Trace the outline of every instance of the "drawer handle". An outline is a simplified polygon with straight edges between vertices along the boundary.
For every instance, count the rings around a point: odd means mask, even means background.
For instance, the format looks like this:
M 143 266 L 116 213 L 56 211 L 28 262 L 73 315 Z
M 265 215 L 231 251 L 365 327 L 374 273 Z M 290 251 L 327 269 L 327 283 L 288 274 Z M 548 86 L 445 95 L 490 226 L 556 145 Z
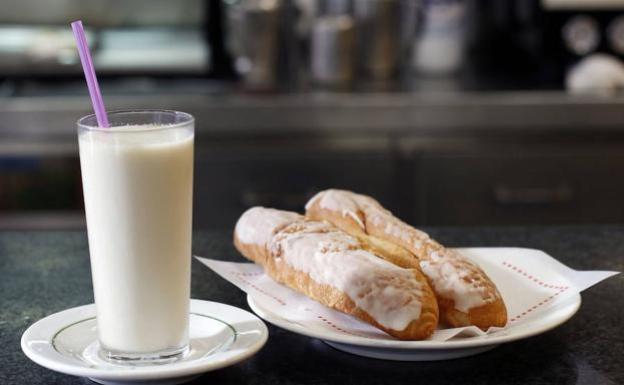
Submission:
M 544 204 L 558 204 L 571 202 L 574 195 L 573 190 L 568 183 L 562 183 L 554 187 L 512 187 L 502 184 L 494 186 L 494 197 L 496 202 L 503 205 L 514 205 L 519 204 L 523 205 Z

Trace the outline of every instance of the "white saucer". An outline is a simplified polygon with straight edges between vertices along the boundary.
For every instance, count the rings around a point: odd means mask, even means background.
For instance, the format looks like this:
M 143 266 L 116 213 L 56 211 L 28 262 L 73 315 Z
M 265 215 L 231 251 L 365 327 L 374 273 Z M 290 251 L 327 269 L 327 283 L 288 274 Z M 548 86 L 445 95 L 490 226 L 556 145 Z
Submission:
M 219 303 L 192 299 L 190 303 L 190 351 L 186 356 L 175 362 L 166 364 L 137 366 L 111 363 L 97 356 L 97 339 L 94 304 L 69 309 L 49 316 L 36 322 L 25 331 L 21 340 L 22 349 L 29 358 L 38 364 L 52 370 L 67 374 L 89 378 L 96 382 L 104 384 L 131 384 L 149 381 L 150 384 L 175 384 L 185 382 L 206 372 L 237 363 L 253 355 L 264 345 L 268 337 L 268 331 L 264 323 L 251 313 L 235 307 Z
M 333 329 L 317 329 L 307 328 L 296 322 L 277 315 L 264 308 L 251 296 L 247 295 L 247 301 L 252 310 L 265 321 L 292 332 L 311 337 L 320 339 L 336 349 L 353 354 L 372 358 L 402 361 L 432 361 L 459 358 L 478 354 L 492 349 L 501 344 L 533 336 L 547 331 L 565 322 L 575 314 L 581 305 L 581 295 L 576 294 L 560 305 L 529 322 L 504 329 L 488 335 L 455 339 L 444 341 L 403 341 L 392 339 L 381 339 L 362 337 L 355 335 L 349 335 Z

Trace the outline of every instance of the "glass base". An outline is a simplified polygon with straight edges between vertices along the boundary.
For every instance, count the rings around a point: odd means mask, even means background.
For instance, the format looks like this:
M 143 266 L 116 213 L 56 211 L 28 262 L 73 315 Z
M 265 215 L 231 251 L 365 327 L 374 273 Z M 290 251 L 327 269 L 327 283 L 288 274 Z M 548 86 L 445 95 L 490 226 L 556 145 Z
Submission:
M 143 364 L 148 365 L 169 364 L 184 359 L 190 350 L 188 344 L 181 347 L 150 353 L 133 353 L 121 352 L 107 349 L 99 344 L 98 354 L 101 358 L 112 363 L 119 364 L 130 364 L 134 366 Z
M 190 362 L 207 359 L 214 354 L 220 354 L 228 351 L 237 340 L 236 330 L 227 323 L 208 315 L 191 313 L 189 319 L 189 342 L 188 346 L 150 354 L 120 354 L 121 352 L 107 350 L 99 343 L 97 333 L 97 323 L 95 317 L 90 317 L 74 322 L 58 331 L 53 338 L 52 343 L 54 350 L 63 356 L 90 368 L 106 371 L 136 371 L 137 368 L 146 369 L 150 367 L 160 367 L 164 368 L 170 365 L 186 365 Z

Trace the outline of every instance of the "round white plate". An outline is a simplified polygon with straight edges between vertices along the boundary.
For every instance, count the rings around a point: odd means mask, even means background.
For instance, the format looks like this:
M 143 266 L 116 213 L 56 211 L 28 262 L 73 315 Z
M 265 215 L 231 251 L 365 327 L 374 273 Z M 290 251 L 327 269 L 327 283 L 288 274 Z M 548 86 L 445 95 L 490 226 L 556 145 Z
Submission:
M 444 341 L 404 341 L 393 339 L 377 339 L 345 334 L 338 331 L 311 329 L 302 326 L 296 322 L 288 320 L 273 313 L 264 308 L 251 296 L 247 295 L 247 301 L 251 309 L 260 317 L 272 324 L 295 333 L 323 340 L 329 345 L 339 350 L 354 354 L 372 358 L 405 361 L 429 361 L 450 359 L 464 357 L 481 353 L 494 348 L 501 344 L 533 336 L 550 330 L 570 319 L 578 310 L 581 304 L 581 296 L 576 294 L 560 305 L 547 311 L 540 317 L 528 322 L 501 330 L 484 336 L 460 338 Z
M 264 345 L 268 337 L 268 331 L 265 324 L 253 314 L 235 307 L 219 303 L 192 299 L 190 303 L 190 351 L 182 359 L 171 363 L 155 365 L 142 365 L 115 364 L 100 358 L 97 353 L 97 339 L 94 304 L 77 307 L 56 313 L 38 321 L 32 325 L 24 332 L 21 342 L 22 349 L 29 358 L 38 364 L 52 370 L 67 374 L 89 378 L 101 384 L 129 384 L 149 381 L 150 384 L 175 384 L 185 382 L 203 373 L 237 363 L 253 355 Z

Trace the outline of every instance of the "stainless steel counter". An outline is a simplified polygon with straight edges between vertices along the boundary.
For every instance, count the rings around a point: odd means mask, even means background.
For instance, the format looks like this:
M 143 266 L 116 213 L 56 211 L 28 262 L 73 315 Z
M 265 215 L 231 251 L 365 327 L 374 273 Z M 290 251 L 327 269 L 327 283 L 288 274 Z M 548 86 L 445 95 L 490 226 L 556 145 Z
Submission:
M 113 96 L 105 98 L 108 109 L 155 108 L 179 109 L 193 114 L 196 118 L 201 138 L 289 135 L 306 136 L 342 136 L 357 133 L 376 136 L 398 135 L 455 136 L 478 135 L 494 136 L 509 135 L 541 135 L 584 133 L 599 133 L 619 135 L 624 132 L 624 98 L 572 97 L 560 92 L 504 92 L 484 93 L 453 92 L 447 93 L 412 94 L 322 94 L 282 95 L 213 95 Z M 45 147 L 74 141 L 75 120 L 91 111 L 87 95 L 66 97 L 17 97 L 0 99 L 0 151 L 24 151 L 30 146 L 41 145 Z

